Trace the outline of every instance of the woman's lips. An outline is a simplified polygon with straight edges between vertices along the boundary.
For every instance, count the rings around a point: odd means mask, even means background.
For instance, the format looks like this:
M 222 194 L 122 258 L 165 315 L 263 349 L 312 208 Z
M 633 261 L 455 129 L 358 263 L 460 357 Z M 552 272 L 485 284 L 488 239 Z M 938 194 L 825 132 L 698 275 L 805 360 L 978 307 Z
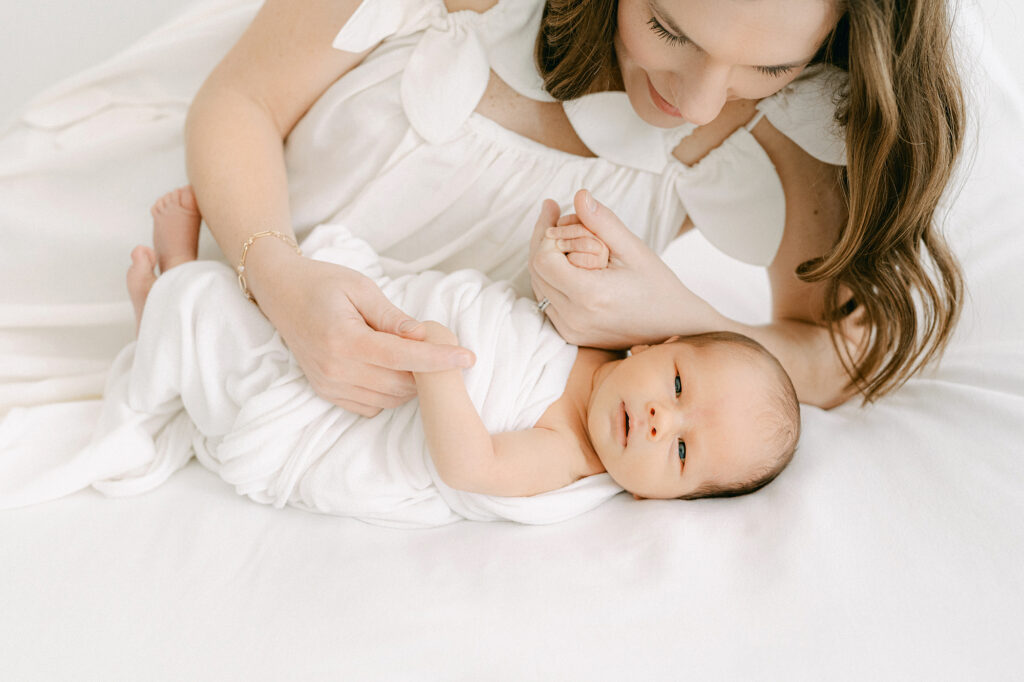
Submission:
M 655 88 L 649 77 L 650 76 L 645 76 L 647 81 L 651 98 L 656 107 L 663 112 L 671 116 L 678 118 L 682 118 L 682 116 L 678 109 L 662 97 Z

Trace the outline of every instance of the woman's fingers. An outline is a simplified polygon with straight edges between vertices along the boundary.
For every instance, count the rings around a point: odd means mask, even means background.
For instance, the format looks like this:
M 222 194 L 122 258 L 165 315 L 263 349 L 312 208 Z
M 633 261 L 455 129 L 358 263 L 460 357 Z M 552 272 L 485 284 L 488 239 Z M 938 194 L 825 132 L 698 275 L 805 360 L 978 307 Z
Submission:
M 384 332 L 371 331 L 372 337 L 362 337 L 356 340 L 354 347 L 365 362 L 381 367 L 408 372 L 431 372 L 472 367 L 476 360 L 475 355 L 467 349 L 457 346 L 438 344 L 404 338 Z
M 608 250 L 607 246 L 599 240 L 593 237 L 579 237 L 571 239 L 559 239 L 555 240 L 555 245 L 558 250 L 563 253 L 568 254 L 572 252 L 586 253 L 595 255 L 606 254 Z
M 606 244 L 612 253 L 619 257 L 626 257 L 633 253 L 638 246 L 644 246 L 642 240 L 630 231 L 612 211 L 598 202 L 588 190 L 579 190 L 574 197 L 574 205 L 578 216 L 582 224 L 600 240 Z
M 344 387 L 343 394 L 332 396 L 330 392 L 322 397 L 335 404 L 365 416 L 373 416 L 366 414 L 372 410 L 374 414 L 384 409 L 392 409 L 405 403 L 416 394 L 400 397 L 376 392 L 360 386 L 349 385 Z
M 381 412 L 383 408 L 363 404 L 344 399 L 332 400 L 325 398 L 324 399 L 345 410 L 365 417 L 372 418 Z M 317 394 L 323 397 L 323 394 L 317 391 Z
M 580 238 L 587 238 L 596 239 L 595 235 L 581 223 L 572 223 L 574 224 L 561 225 L 549 228 L 545 232 L 545 237 L 550 239 L 561 240 L 566 240 Z
M 544 239 L 545 235 L 547 229 L 555 226 L 560 216 L 560 210 L 557 203 L 550 199 L 545 199 L 542 203 L 541 210 L 534 227 L 530 242 L 530 250 L 531 258 L 539 249 Z
M 349 292 L 350 299 L 369 327 L 352 341 L 351 349 L 355 356 L 370 364 L 395 370 L 429 372 L 471 367 L 475 362 L 475 357 L 469 350 L 456 346 L 432 344 L 412 338 L 402 338 L 401 333 L 415 333 L 420 323 L 392 304 L 372 281 L 366 279 Z

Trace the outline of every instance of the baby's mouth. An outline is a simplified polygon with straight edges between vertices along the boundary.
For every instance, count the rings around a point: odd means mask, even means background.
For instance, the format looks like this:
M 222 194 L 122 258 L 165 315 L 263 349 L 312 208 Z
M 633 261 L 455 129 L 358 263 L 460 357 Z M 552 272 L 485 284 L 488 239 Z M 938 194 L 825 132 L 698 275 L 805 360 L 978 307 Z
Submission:
M 625 418 L 625 429 L 624 433 L 626 444 L 628 445 L 630 422 L 629 414 L 623 402 L 623 411 Z

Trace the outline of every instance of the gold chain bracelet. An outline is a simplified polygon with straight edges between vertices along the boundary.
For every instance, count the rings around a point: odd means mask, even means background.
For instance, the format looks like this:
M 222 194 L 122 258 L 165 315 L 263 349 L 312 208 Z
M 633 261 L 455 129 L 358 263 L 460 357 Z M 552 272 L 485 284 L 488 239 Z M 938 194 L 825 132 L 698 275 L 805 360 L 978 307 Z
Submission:
M 276 231 L 262 231 L 252 235 L 243 244 L 239 264 L 236 268 L 239 286 L 243 294 L 252 302 L 256 305 L 256 301 L 249 290 L 245 276 L 245 266 L 247 254 L 249 249 L 256 240 L 263 237 L 271 236 L 283 241 L 295 250 L 297 254 L 302 255 L 301 249 L 298 246 L 294 238 Z

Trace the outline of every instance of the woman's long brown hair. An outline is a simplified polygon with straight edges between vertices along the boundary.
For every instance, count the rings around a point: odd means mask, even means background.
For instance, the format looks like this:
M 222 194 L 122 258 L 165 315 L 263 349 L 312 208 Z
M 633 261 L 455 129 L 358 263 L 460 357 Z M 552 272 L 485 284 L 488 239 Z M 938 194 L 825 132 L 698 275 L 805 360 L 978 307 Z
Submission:
M 945 350 L 962 307 L 964 287 L 960 267 L 935 224 L 935 211 L 963 145 L 966 106 L 954 62 L 951 29 L 944 0 L 839 0 L 840 20 L 816 59 L 847 71 L 849 83 L 837 93 L 837 121 L 845 127 L 848 160 L 842 176 L 849 216 L 830 252 L 800 265 L 796 274 L 805 282 L 826 282 L 826 324 L 851 382 L 869 402 L 896 388 Z M 536 59 L 548 93 L 563 101 L 612 87 L 619 79 L 613 44 L 617 0 L 548 0 L 536 46 Z M 840 297 L 844 287 L 853 294 L 859 321 L 869 329 L 866 342 L 856 352 L 844 341 L 839 328 L 851 305 Z

